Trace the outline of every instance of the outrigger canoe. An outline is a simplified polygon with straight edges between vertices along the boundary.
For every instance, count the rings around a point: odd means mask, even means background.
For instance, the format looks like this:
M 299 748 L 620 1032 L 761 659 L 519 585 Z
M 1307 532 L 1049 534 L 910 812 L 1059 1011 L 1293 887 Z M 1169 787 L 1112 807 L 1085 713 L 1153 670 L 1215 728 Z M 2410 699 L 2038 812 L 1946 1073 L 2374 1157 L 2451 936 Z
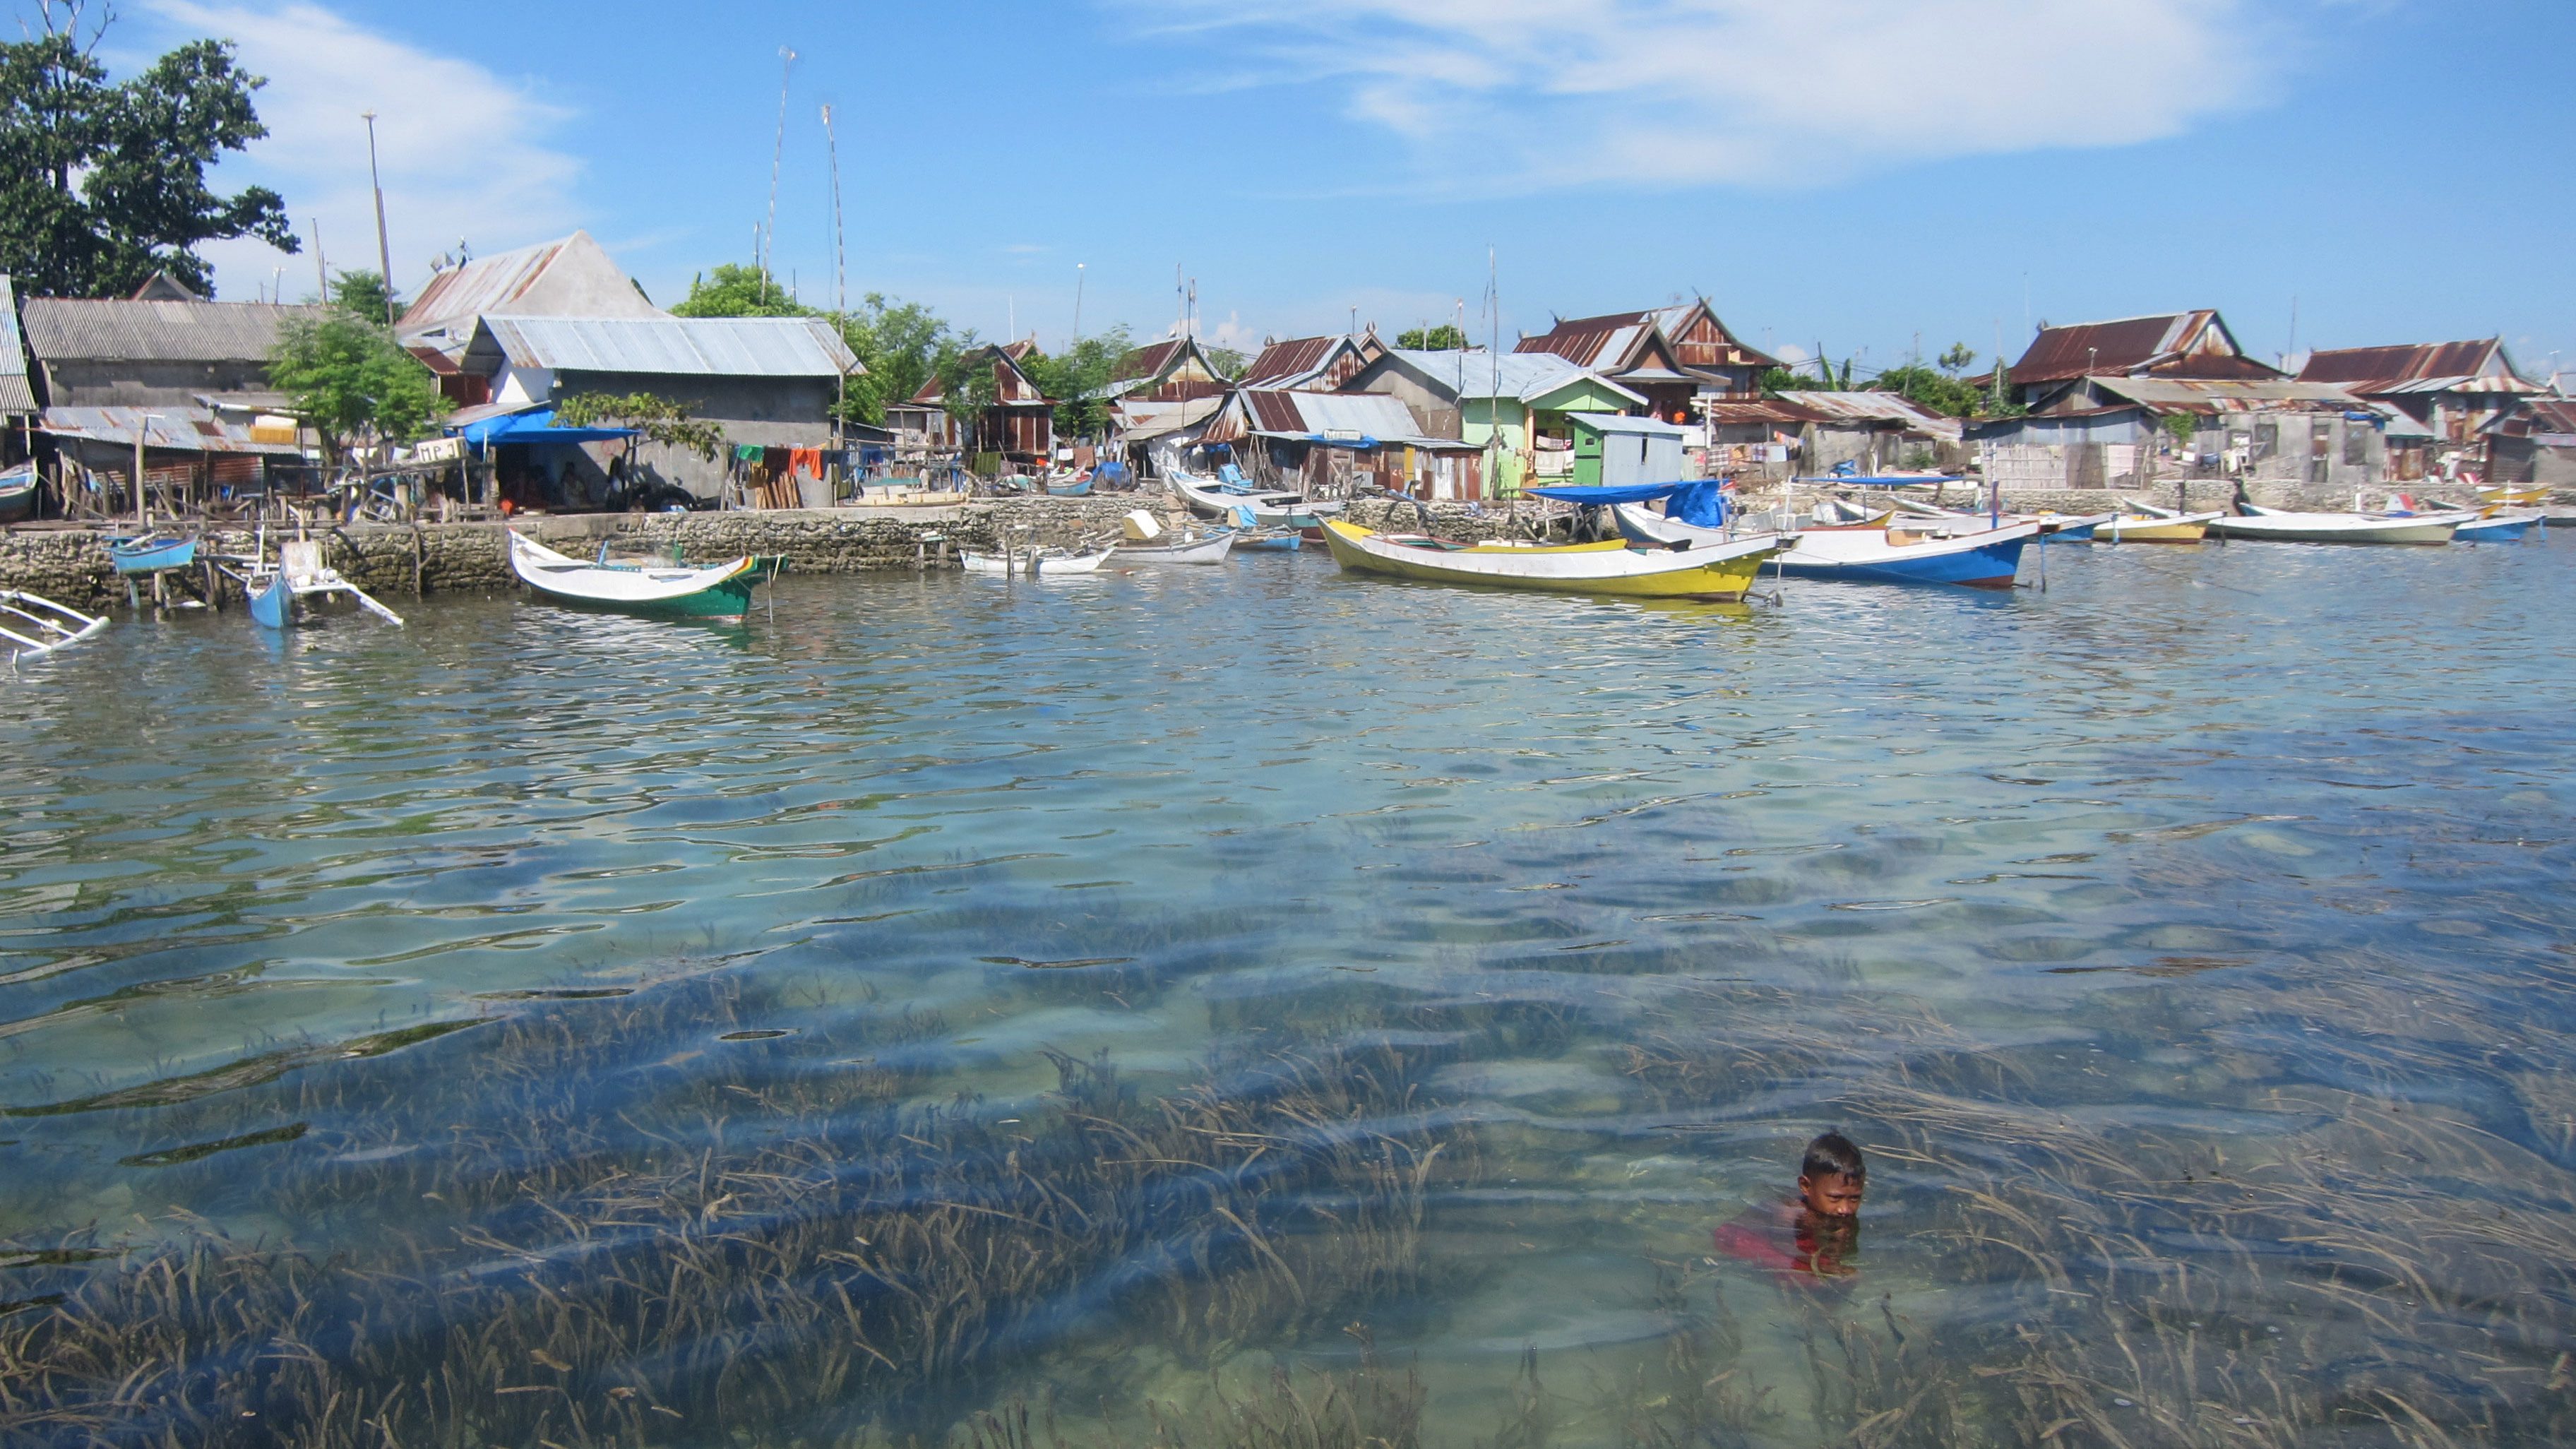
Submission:
M 1635 546 L 1623 540 L 1560 546 L 1524 545 L 1501 542 L 1458 544 L 1425 538 L 1388 535 L 1335 519 L 1324 522 L 1325 541 L 1343 570 L 1438 582 L 1631 597 L 1680 598 L 1727 602 L 1739 601 L 1757 578 L 1762 564 L 1780 550 L 1780 539 L 1769 535 L 1732 543 Z
M 563 555 L 513 531 L 509 533 L 510 561 L 515 574 L 537 592 L 559 601 L 639 612 L 689 616 L 729 617 L 749 612 L 752 589 L 775 573 L 774 562 L 747 556 L 709 567 L 584 561 Z
M 1234 478 L 1210 479 L 1178 469 L 1169 470 L 1166 480 L 1192 509 L 1211 518 L 1233 517 L 1240 509 L 1249 509 L 1257 526 L 1274 527 L 1317 528 L 1325 517 L 1339 513 L 1344 506 L 1341 502 L 1311 500 L 1291 492 L 1259 489 Z

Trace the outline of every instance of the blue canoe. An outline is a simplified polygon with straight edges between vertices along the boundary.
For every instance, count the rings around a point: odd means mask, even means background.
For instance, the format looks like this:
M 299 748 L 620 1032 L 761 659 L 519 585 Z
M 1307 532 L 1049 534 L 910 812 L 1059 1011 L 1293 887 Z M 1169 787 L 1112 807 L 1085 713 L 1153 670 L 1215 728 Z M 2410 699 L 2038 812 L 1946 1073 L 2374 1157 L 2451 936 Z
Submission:
M 2527 529 L 2541 516 L 2533 513 L 2518 513 L 2484 518 L 2459 525 L 2452 536 L 2454 542 L 2518 542 L 2524 539 Z
M 249 611 L 256 624 L 270 629 L 283 630 L 288 626 L 292 594 L 283 571 L 277 570 L 266 574 L 263 582 L 250 583 L 246 589 Z
M 197 542 L 194 538 L 174 539 L 155 536 L 110 539 L 108 545 L 109 558 L 118 574 L 143 574 L 188 567 L 195 562 Z

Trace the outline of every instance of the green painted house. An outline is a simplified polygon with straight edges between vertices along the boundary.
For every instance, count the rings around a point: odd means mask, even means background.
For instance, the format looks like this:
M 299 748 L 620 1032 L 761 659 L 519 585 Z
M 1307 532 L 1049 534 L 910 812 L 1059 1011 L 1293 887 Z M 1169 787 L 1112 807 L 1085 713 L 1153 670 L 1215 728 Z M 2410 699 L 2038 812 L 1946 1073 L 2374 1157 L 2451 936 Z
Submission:
M 1641 394 L 1553 354 L 1392 350 L 1345 382 L 1344 390 L 1389 393 L 1405 399 L 1433 435 L 1489 445 L 1488 497 L 1515 498 L 1535 477 L 1570 482 L 1574 455 L 1573 415 L 1642 411 L 1648 400 Z

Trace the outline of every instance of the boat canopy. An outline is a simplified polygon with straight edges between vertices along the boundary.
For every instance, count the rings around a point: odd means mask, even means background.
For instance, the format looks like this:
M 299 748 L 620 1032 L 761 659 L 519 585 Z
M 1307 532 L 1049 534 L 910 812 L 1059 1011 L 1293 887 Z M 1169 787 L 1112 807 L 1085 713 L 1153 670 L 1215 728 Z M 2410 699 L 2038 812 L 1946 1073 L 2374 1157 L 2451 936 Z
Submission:
M 636 429 L 557 426 L 553 410 L 541 408 L 478 420 L 459 429 L 457 435 L 478 448 L 504 444 L 571 444 L 628 439 L 639 435 Z
M 1729 507 L 1723 492 L 1724 480 L 1707 479 L 1648 484 L 1592 486 L 1545 486 L 1526 489 L 1530 495 L 1587 506 L 1639 504 L 1668 498 L 1664 515 L 1677 521 L 1705 527 L 1724 527 Z

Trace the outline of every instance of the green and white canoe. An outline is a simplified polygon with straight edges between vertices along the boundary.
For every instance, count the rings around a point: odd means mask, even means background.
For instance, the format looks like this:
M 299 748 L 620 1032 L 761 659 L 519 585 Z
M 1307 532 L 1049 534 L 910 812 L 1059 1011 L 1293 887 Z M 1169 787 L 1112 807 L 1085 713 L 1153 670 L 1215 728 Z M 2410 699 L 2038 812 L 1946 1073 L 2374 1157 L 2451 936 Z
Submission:
M 749 556 L 705 567 L 579 560 L 556 552 L 510 530 L 510 563 L 515 574 L 537 592 L 562 602 L 651 614 L 721 617 L 748 614 L 754 587 L 774 575 L 776 561 Z

